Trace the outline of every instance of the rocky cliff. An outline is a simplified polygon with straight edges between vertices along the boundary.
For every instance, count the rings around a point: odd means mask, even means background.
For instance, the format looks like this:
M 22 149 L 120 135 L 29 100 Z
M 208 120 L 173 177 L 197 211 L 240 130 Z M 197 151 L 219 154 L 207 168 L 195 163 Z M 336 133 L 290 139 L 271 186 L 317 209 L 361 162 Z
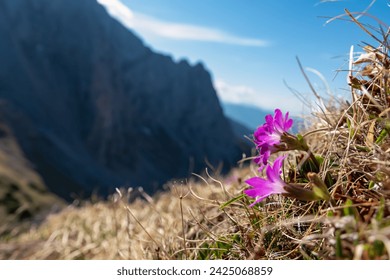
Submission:
M 122 185 L 142 186 L 151 192 L 169 179 L 188 176 L 192 172 L 202 172 L 207 161 L 214 165 L 221 163 L 227 168 L 235 164 L 246 147 L 233 133 L 230 123 L 224 116 L 211 81 L 210 75 L 201 64 L 191 66 L 185 61 L 176 64 L 170 57 L 152 52 L 140 39 L 107 14 L 106 10 L 94 0 L 71 1 L 61 0 L 0 0 L 0 122 L 8 128 L 25 158 L 51 191 L 68 200 L 72 193 L 90 194 L 95 189 L 104 194 Z

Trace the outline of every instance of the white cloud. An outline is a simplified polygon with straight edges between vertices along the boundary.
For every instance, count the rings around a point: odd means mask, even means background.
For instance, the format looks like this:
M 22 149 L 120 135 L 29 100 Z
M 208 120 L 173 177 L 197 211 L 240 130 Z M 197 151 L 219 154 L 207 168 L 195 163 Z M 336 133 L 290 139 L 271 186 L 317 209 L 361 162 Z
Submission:
M 266 41 L 258 39 L 246 38 L 230 34 L 221 30 L 205 27 L 187 24 L 167 22 L 143 15 L 135 14 L 134 28 L 146 32 L 162 37 L 179 40 L 189 40 L 196 41 L 213 42 L 246 46 L 263 47 L 270 44 Z
M 259 96 L 256 90 L 247 86 L 241 85 L 231 85 L 222 80 L 218 79 L 214 81 L 214 86 L 220 99 L 225 102 L 234 103 L 240 103 L 251 104 L 255 103 Z
M 230 103 L 239 104 L 245 104 L 259 107 L 264 109 L 273 110 L 277 108 L 297 114 L 302 112 L 302 103 L 296 98 L 286 89 L 285 91 L 276 93 L 274 92 L 270 92 L 265 89 L 261 90 L 262 91 L 243 85 L 232 85 L 220 79 L 216 79 L 214 82 L 214 86 L 221 101 Z
M 218 29 L 194 25 L 164 21 L 148 16 L 133 12 L 119 0 L 97 0 L 97 2 L 105 6 L 110 15 L 117 19 L 125 26 L 140 32 L 141 33 L 150 33 L 157 36 L 177 40 L 185 40 L 211 42 L 256 47 L 264 47 L 269 45 L 269 41 L 253 38 L 248 38 L 235 35 L 229 33 Z
M 97 0 L 98 3 L 106 7 L 107 10 L 110 15 L 115 18 L 119 20 L 125 27 L 129 28 L 133 28 L 134 16 L 133 12 L 125 5 L 119 0 Z

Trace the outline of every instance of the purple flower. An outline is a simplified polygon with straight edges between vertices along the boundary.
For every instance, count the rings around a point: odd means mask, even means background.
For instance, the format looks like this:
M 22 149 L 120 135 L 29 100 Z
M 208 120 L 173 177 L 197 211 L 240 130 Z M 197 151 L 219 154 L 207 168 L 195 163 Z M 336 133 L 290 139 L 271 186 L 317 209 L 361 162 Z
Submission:
M 287 191 L 283 188 L 287 185 L 280 177 L 282 172 L 281 168 L 282 168 L 283 161 L 287 156 L 279 156 L 275 161 L 273 166 L 267 165 L 266 169 L 267 179 L 256 177 L 251 178 L 245 181 L 248 184 L 253 187 L 250 189 L 244 190 L 244 193 L 250 197 L 255 198 L 255 201 L 249 206 L 251 207 L 255 205 L 256 203 L 260 202 L 265 198 L 272 194 L 276 194 L 287 193 Z
M 284 117 L 280 109 L 276 109 L 274 116 L 268 114 L 265 118 L 266 122 L 261 126 L 254 132 L 254 141 L 256 145 L 257 150 L 259 151 L 259 155 L 255 158 L 255 162 L 260 165 L 260 170 L 262 170 L 267 163 L 270 155 L 279 149 L 275 146 L 280 144 L 282 135 L 288 131 L 292 127 L 293 121 L 292 119 L 289 119 L 289 113 L 287 112 Z

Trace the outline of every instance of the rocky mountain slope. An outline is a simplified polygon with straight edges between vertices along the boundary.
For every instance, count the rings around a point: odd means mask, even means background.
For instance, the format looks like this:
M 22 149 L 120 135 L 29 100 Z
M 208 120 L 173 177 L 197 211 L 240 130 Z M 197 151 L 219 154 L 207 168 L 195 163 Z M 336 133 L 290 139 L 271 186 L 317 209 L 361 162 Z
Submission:
M 94 0 L 73 1 L 57 0 L 0 0 L 0 123 L 8 129 L 0 141 L 14 141 L 31 169 L 41 178 L 48 189 L 63 198 L 70 199 L 74 193 L 89 195 L 94 189 L 105 195 L 120 186 L 142 186 L 148 191 L 153 191 L 169 179 L 186 177 L 192 172 L 201 172 L 208 162 L 215 166 L 222 163 L 226 169 L 234 165 L 240 159 L 242 151 L 249 149 L 248 141 L 235 135 L 228 119 L 224 116 L 211 81 L 211 77 L 202 64 L 191 66 L 185 60 L 175 64 L 170 57 L 155 53 L 145 46 L 136 36 L 107 14 L 106 10 Z M 0 171 L 5 169 L 1 166 L 9 166 L 8 158 L 1 158 Z

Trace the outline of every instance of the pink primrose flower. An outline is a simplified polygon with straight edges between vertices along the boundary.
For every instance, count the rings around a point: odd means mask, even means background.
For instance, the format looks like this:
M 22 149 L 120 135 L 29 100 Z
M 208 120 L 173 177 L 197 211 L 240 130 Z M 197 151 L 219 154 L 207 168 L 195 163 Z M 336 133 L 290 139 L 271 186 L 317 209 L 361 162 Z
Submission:
M 244 193 L 250 197 L 254 198 L 256 200 L 249 206 L 251 207 L 260 202 L 264 199 L 270 195 L 275 194 L 288 193 L 284 188 L 286 184 L 281 178 L 282 169 L 283 161 L 287 156 L 279 156 L 275 161 L 273 166 L 267 164 L 266 169 L 267 179 L 256 177 L 251 178 L 245 181 L 249 185 L 253 187 L 244 191 Z
M 289 113 L 287 112 L 284 117 L 280 109 L 276 109 L 274 115 L 274 116 L 268 114 L 265 118 L 266 122 L 261 126 L 254 132 L 254 141 L 256 145 L 257 150 L 259 151 L 259 155 L 255 158 L 255 162 L 260 166 L 259 171 L 263 170 L 268 161 L 270 155 L 279 149 L 275 146 L 280 144 L 282 135 L 288 131 L 293 125 L 293 120 L 289 118 Z

